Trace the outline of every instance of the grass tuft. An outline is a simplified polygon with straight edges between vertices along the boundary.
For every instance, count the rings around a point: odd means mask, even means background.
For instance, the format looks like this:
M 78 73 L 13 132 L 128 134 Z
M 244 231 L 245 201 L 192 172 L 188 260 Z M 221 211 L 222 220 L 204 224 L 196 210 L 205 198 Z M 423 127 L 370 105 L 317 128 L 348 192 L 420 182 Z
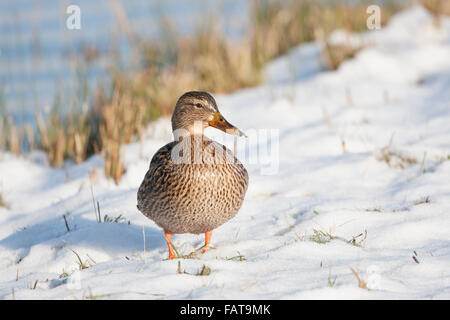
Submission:
M 79 270 L 83 270 L 88 268 L 92 266 L 89 262 L 88 260 L 87 260 L 83 262 L 80 257 L 78 253 L 74 250 L 69 248 L 75 255 L 77 257 L 77 261 L 76 261 L 79 267 Z M 91 261 L 93 261 L 89 256 L 88 256 Z M 95 265 L 95 262 L 94 263 Z
M 365 241 L 367 238 L 367 230 L 364 231 L 364 233 L 361 233 L 355 236 L 352 236 L 352 238 L 348 240 L 342 237 L 334 235 L 329 232 L 328 232 L 321 230 L 313 229 L 314 234 L 309 236 L 309 240 L 320 244 L 324 244 L 330 242 L 334 240 L 339 240 L 357 247 L 364 247 Z
M 359 247 L 364 247 L 365 240 L 367 239 L 367 231 L 366 229 L 364 233 L 361 233 L 356 236 L 352 236 L 352 239 L 346 241 L 354 246 Z
M 35 290 L 37 287 L 37 285 L 39 281 L 37 278 L 34 282 L 35 283 L 30 284 L 29 287 L 30 290 Z
M 423 198 L 418 200 L 414 201 L 413 205 L 416 205 L 427 204 L 431 202 L 431 200 L 429 196 L 427 196 Z
M 61 279 L 61 278 L 65 278 L 70 276 L 70 274 L 64 270 L 64 267 L 61 273 L 62 274 L 59 274 L 58 278 Z
M 71 232 L 70 228 L 68 224 L 68 222 L 66 216 L 67 215 L 63 215 L 63 217 L 66 229 L 67 229 L 67 232 Z M 71 213 L 66 214 L 68 215 Z
M 201 276 L 209 276 L 211 273 L 211 269 L 205 265 L 202 265 L 202 267 L 201 271 L 196 275 Z
M 368 208 L 364 210 L 367 212 L 382 212 L 382 210 L 378 207 L 372 207 L 374 208 Z
M 379 151 L 375 152 L 375 159 L 381 162 L 385 162 L 389 167 L 394 168 L 404 169 L 418 163 L 418 159 L 403 154 L 399 152 L 391 150 L 392 143 L 393 139 L 393 136 L 391 136 L 389 143 Z
M 413 251 L 413 255 L 412 258 L 416 264 L 420 264 L 420 262 L 417 257 L 418 257 L 418 255 L 416 251 Z
M 329 270 L 328 278 L 327 281 L 328 287 L 333 288 L 335 286 L 337 278 L 337 276 L 334 276 L 334 279 L 331 274 L 332 270 L 332 265 L 330 265 Z
M 103 218 L 104 223 L 105 222 L 118 223 L 125 221 L 126 221 L 126 218 L 121 215 L 123 214 L 120 214 L 116 217 L 111 217 L 106 214 L 105 214 Z
M 246 261 L 246 258 L 238 252 L 238 255 L 231 257 L 226 257 L 225 260 L 230 261 Z
M 195 273 L 189 273 L 184 270 L 181 269 L 181 261 L 178 261 L 177 268 L 177 274 L 184 274 L 200 276 L 209 276 L 211 273 L 211 268 L 203 264 L 201 269 L 199 272 Z
M 321 230 L 313 229 L 313 235 L 311 235 L 309 239 L 314 242 L 322 244 L 330 242 L 331 240 L 335 239 L 335 237 L 329 233 Z

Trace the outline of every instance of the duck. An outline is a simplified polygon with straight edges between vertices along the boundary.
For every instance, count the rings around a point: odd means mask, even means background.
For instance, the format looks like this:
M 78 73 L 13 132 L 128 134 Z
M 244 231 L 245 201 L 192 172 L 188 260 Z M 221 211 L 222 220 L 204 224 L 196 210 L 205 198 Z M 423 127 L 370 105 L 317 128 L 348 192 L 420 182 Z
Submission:
M 249 179 L 247 170 L 230 149 L 204 135 L 204 130 L 208 127 L 213 127 L 229 134 L 241 137 L 246 135 L 225 119 L 220 112 L 214 98 L 210 93 L 202 91 L 190 91 L 185 93 L 178 99 L 173 112 L 171 122 L 174 140 L 162 147 L 153 155 L 148 170 L 137 192 L 137 208 L 143 215 L 152 220 L 163 230 L 169 253 L 169 259 L 177 258 L 171 239 L 173 234 L 205 234 L 205 241 L 201 253 L 208 252 L 213 231 L 234 217 L 241 208 L 248 187 Z

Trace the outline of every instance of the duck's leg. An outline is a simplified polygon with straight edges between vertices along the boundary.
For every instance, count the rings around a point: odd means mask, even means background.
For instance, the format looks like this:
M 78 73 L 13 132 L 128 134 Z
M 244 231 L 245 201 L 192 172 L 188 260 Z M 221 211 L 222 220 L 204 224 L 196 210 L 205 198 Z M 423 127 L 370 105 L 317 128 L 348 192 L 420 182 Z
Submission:
M 205 246 L 203 248 L 202 253 L 204 253 L 209 249 L 209 245 L 212 234 L 212 231 L 209 231 L 205 233 Z
M 169 259 L 173 259 L 177 258 L 177 255 L 176 255 L 172 246 L 171 239 L 171 234 L 165 231 L 164 230 L 164 235 L 167 242 L 168 247 L 169 251 Z

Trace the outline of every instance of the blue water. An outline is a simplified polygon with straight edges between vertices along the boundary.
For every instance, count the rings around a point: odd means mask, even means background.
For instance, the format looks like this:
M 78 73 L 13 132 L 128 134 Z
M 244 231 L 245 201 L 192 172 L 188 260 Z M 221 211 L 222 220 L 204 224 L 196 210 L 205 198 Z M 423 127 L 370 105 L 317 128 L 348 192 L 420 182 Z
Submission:
M 19 122 L 32 119 L 36 112 L 50 109 L 57 94 L 62 97 L 62 108 L 81 108 L 82 102 L 75 100 L 77 78 L 80 74 L 88 79 L 88 84 L 91 90 L 99 83 L 108 83 L 108 69 L 114 62 L 109 60 L 109 52 L 119 48 L 121 60 L 119 64 L 126 70 L 131 69 L 129 44 L 124 32 L 120 26 L 108 0 L 79 0 L 67 1 L 45 0 L 1 0 L 0 5 L 0 109 L 4 108 Z M 250 2 L 235 0 L 210 1 L 202 0 L 171 0 L 165 1 L 145 0 L 120 1 L 135 32 L 145 39 L 158 39 L 161 35 L 161 18 L 166 17 L 180 34 L 189 34 L 208 17 L 214 16 L 224 32 L 232 38 L 239 38 L 246 28 L 247 9 Z M 84 73 L 75 62 L 85 46 L 92 46 L 102 53 L 101 58 L 93 61 L 88 73 Z M 69 30 L 66 26 L 66 7 L 73 4 L 81 8 L 81 30 Z

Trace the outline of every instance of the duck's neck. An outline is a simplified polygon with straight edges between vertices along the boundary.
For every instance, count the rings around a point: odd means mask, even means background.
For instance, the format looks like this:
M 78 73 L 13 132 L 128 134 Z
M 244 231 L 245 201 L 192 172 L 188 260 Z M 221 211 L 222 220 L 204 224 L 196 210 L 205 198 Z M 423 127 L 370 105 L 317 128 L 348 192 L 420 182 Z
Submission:
M 182 127 L 173 126 L 173 131 L 174 139 L 175 141 L 179 141 L 184 138 L 189 136 L 192 137 L 203 137 L 204 135 L 204 127 L 201 122 L 198 123 L 194 123 L 192 126 Z
M 181 131 L 174 131 L 175 144 L 172 153 L 172 161 L 176 164 L 204 164 L 204 148 L 208 143 L 209 139 L 201 133 L 192 134 L 188 131 L 183 131 L 184 133 L 183 135 Z

